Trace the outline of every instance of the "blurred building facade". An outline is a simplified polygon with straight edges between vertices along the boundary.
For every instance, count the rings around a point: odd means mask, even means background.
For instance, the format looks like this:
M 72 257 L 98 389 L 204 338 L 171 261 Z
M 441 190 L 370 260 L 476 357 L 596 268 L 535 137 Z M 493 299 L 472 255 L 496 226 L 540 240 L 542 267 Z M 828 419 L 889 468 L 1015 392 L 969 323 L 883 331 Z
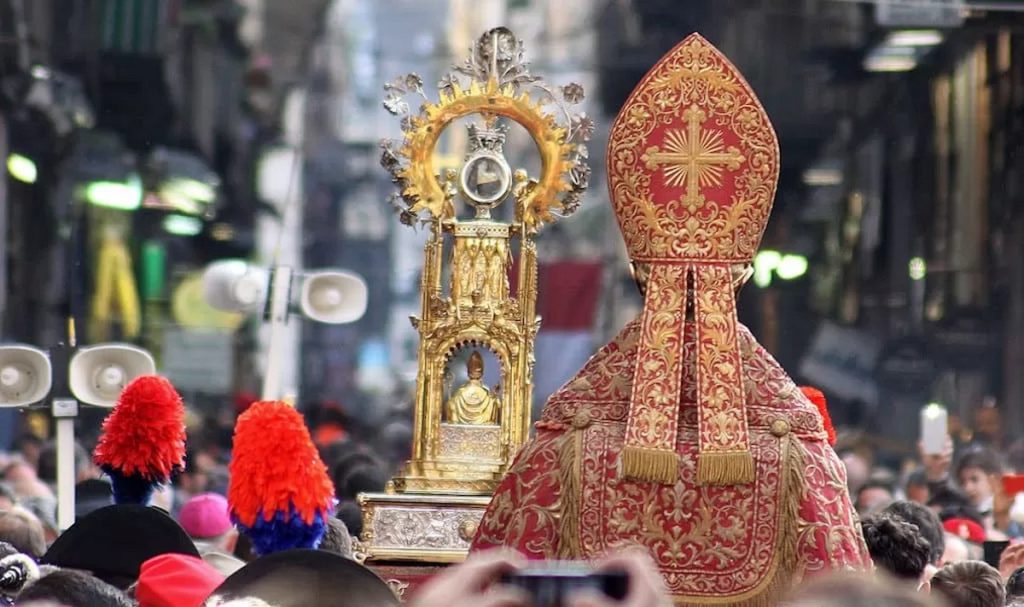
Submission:
M 919 407 L 933 400 L 945 404 L 967 424 L 978 405 L 996 402 L 1007 421 L 1007 433 L 1022 430 L 1021 329 L 1021 220 L 1022 212 L 1021 118 L 1024 66 L 1021 13 L 989 3 L 954 2 L 928 7 L 912 2 L 862 2 L 729 0 L 691 3 L 681 12 L 673 1 L 610 2 L 598 17 L 601 100 L 610 115 L 656 58 L 689 31 L 700 31 L 731 58 L 755 88 L 779 132 L 783 163 L 777 202 L 763 246 L 810 257 L 810 272 L 800 279 L 747 287 L 741 302 L 741 318 L 801 381 L 820 385 L 829 395 L 837 420 L 868 428 L 878 436 L 914 444 Z
M 597 129 L 590 147 L 594 181 L 580 212 L 538 239 L 542 261 L 552 269 L 567 261 L 600 265 L 584 350 L 613 335 L 639 307 L 603 182 L 603 148 L 611 118 L 650 65 L 688 33 L 698 30 L 728 55 L 756 89 L 779 132 L 783 162 L 776 207 L 763 247 L 811 264 L 787 278 L 773 265 L 742 292 L 741 318 L 797 378 L 825 389 L 839 419 L 903 440 L 916 435 L 916 412 L 926 401 L 941 401 L 965 418 L 991 395 L 1015 432 L 1024 425 L 1024 199 L 1024 40 L 1020 13 L 950 1 L 946 11 L 915 10 L 920 3 L 813 0 L 689 0 L 684 11 L 674 0 L 97 0 L 0 0 L 0 152 L 8 161 L 0 189 L 0 306 L 4 339 L 47 345 L 64 338 L 66 316 L 81 318 L 84 333 L 95 313 L 96 276 L 105 226 L 126 234 L 141 322 L 137 334 L 116 305 L 105 318 L 105 336 L 143 342 L 192 399 L 222 404 L 231 392 L 256 391 L 265 353 L 259 318 L 224 317 L 203 308 L 195 287 L 198 270 L 214 258 L 243 257 L 264 265 L 283 260 L 298 269 L 340 266 L 360 272 L 370 285 L 370 308 L 364 320 L 347 327 L 292 323 L 286 385 L 308 403 L 336 403 L 372 421 L 408 404 L 415 371 L 416 335 L 407 318 L 417 313 L 423 235 L 398 224 L 385 201 L 392 187 L 377 164 L 379 138 L 398 135 L 398 127 L 380 107 L 381 84 L 394 77 L 417 71 L 429 86 L 488 27 L 507 24 L 524 40 L 535 71 L 552 83 L 581 82 Z M 167 161 L 181 157 L 204 170 L 215 200 L 183 210 L 165 185 Z M 138 189 L 139 203 L 129 210 L 92 205 L 82 186 L 98 181 Z M 442 164 L 459 162 L 465 141 L 452 135 L 440 151 Z M 528 146 L 512 137 L 508 151 L 514 163 L 527 158 Z M 562 295 L 540 303 L 557 307 Z

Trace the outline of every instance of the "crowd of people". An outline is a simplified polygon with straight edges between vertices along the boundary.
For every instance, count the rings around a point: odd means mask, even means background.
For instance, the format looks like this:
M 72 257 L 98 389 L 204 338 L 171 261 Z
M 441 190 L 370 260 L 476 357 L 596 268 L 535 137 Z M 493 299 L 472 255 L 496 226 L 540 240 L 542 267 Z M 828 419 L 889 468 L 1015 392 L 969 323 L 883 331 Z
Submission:
M 56 443 L 28 433 L 20 437 L 9 451 L 0 452 L 0 604 L 15 604 L 62 605 L 67 607 L 115 605 L 174 606 L 230 603 L 206 597 L 257 556 L 257 551 L 231 518 L 228 497 L 234 423 L 254 399 L 243 398 L 232 415 L 201 416 L 190 410 L 186 415 L 188 440 L 182 468 L 173 476 L 173 482 L 155 487 L 147 509 L 163 516 L 132 520 L 122 512 L 109 518 L 97 537 L 68 539 L 68 531 L 58 544 Z M 363 428 L 336 405 L 314 407 L 306 414 L 306 425 L 335 490 L 336 510 L 326 523 L 319 550 L 352 560 L 352 538 L 361 534 L 362 518 L 355 497 L 361 493 L 384 491 L 386 483 L 399 464 L 407 458 L 412 436 L 407 416 L 389 415 L 378 428 Z M 94 460 L 95 445 L 75 444 L 75 520 L 102 513 L 117 502 L 110 478 Z M 57 552 L 86 551 L 79 567 L 53 567 Z M 126 546 L 130 535 L 140 533 L 140 526 L 152 527 L 143 534 L 150 547 Z M 95 566 L 96 561 L 110 560 L 110 567 Z M 141 562 L 146 550 L 154 555 Z M 167 526 L 168 517 L 177 524 Z
M 990 607 L 1024 604 L 1024 503 L 1005 491 L 1003 476 L 1016 471 L 1013 445 L 1007 447 L 991 419 L 999 412 L 985 408 L 974 419 L 976 430 L 954 432 L 942 454 L 920 454 L 895 471 L 881 464 L 882 459 L 860 442 L 839 440 L 838 451 L 847 468 L 849 489 L 861 517 L 861 528 L 876 571 L 835 573 L 824 580 L 812 578 L 792 594 L 791 605 L 946 605 L 950 607 Z M 168 514 L 187 535 L 188 549 L 170 549 L 167 538 L 155 540 L 154 554 L 134 570 L 98 572 L 88 567 L 55 567 L 50 564 L 60 533 L 56 521 L 56 445 L 26 434 L 0 459 L 0 594 L 8 604 L 27 605 L 175 607 L 209 605 L 272 605 L 254 598 L 234 603 L 209 595 L 256 557 L 252 544 L 237 528 L 227 499 L 234 416 L 221 420 L 191 417 L 186 464 L 170 485 L 156 490 L 147 509 Z M 376 433 L 356 426 L 336 406 L 314 409 L 305 419 L 335 490 L 336 507 L 318 549 L 351 560 L 353 538 L 362 533 L 357 494 L 384 490 L 388 478 L 407 455 L 411 437 L 408 424 L 397 416 Z M 465 564 L 449 568 L 409 598 L 413 607 L 504 606 L 530 607 L 531 599 L 523 590 L 499 585 L 501 576 L 525 565 L 518 555 L 500 550 L 471 556 Z M 576 607 L 659 607 L 670 604 L 653 561 L 643 553 L 626 551 L 596 566 L 624 570 L 630 578 L 630 593 L 620 602 L 592 593 L 579 593 L 568 603 Z M 75 446 L 76 518 L 81 519 L 114 503 L 110 481 L 94 461 L 90 446 Z M 121 523 L 111 521 L 106 542 L 118 543 Z M 94 546 L 98 558 L 119 559 L 108 547 Z

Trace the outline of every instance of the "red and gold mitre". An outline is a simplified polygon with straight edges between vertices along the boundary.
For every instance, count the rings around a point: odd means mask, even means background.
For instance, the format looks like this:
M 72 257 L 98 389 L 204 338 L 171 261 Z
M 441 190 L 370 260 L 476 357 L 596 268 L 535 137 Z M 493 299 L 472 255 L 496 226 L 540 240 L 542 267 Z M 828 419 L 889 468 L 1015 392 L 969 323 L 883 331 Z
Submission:
M 765 112 L 747 82 L 725 56 L 700 35 L 692 34 L 662 58 L 642 79 L 613 122 L 608 147 L 608 177 L 612 203 L 633 263 L 646 265 L 647 277 L 641 341 L 635 368 L 622 467 L 626 477 L 672 484 L 680 473 L 676 445 L 683 372 L 683 329 L 689 310 L 696 326 L 699 427 L 698 483 L 720 485 L 753 482 L 754 471 L 745 416 L 732 267 L 751 263 L 761 240 L 773 201 L 780 167 L 777 136 Z

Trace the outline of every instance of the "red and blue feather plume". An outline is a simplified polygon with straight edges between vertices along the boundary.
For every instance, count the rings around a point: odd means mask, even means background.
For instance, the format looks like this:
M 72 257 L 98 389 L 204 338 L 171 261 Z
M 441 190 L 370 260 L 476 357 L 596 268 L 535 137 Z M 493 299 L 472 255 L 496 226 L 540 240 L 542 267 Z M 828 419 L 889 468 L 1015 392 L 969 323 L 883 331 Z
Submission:
M 334 488 L 302 417 L 292 406 L 280 401 L 261 401 L 253 404 L 238 418 L 234 434 L 228 495 L 231 517 L 241 531 L 249 537 L 257 554 L 263 555 L 294 548 L 316 548 L 321 542 L 334 505 Z
M 124 388 L 115 406 L 103 422 L 101 438 L 94 452 L 94 461 L 111 479 L 115 504 L 132 504 L 147 505 L 157 485 L 169 484 L 172 475 L 184 468 L 186 431 L 184 405 L 179 394 L 167 379 L 153 375 L 137 377 Z

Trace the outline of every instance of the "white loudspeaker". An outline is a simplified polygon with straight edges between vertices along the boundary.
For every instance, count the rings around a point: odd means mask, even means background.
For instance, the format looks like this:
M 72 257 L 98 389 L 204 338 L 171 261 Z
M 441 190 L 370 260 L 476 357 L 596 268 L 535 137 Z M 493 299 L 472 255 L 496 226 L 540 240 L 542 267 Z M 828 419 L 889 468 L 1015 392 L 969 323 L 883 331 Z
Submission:
M 353 273 L 336 270 L 325 270 L 311 273 L 306 275 L 301 289 L 300 304 L 303 314 L 312 320 L 332 324 L 339 324 L 355 322 L 363 316 L 367 308 L 368 290 L 365 281 L 359 276 Z
M 84 403 L 104 407 L 113 407 L 124 387 L 138 376 L 155 374 L 156 368 L 155 361 L 147 351 L 134 346 L 123 344 L 107 344 L 91 347 L 82 348 L 72 357 L 69 367 L 69 387 L 76 399 Z
M 242 260 L 230 259 L 217 261 L 207 266 L 203 275 L 203 286 L 205 301 L 215 308 L 226 311 L 237 312 L 254 312 L 262 309 L 267 295 L 269 276 L 267 270 L 249 264 Z
M 35 403 L 45 399 L 51 388 L 52 378 L 51 364 L 47 354 L 43 351 L 33 347 L 21 345 L 0 345 L 0 407 L 19 407 Z

